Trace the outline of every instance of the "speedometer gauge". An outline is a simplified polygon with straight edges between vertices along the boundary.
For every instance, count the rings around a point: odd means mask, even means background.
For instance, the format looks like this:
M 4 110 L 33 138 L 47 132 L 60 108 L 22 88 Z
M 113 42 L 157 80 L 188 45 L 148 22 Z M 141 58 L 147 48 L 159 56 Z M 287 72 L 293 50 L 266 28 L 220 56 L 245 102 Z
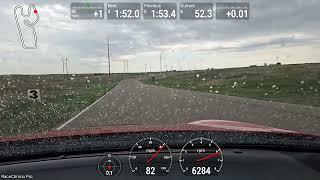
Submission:
M 180 165 L 183 173 L 188 176 L 204 176 L 217 175 L 220 171 L 222 167 L 223 163 L 223 157 L 222 152 L 219 146 L 212 140 L 205 138 L 197 138 L 191 140 L 184 145 L 180 153 L 179 160 Z
M 170 150 L 168 146 L 162 141 L 158 139 L 154 138 L 146 138 L 137 142 L 132 148 L 129 155 L 129 165 L 133 174 L 139 176 L 159 176 L 166 175 L 169 173 L 172 163 L 172 155 Z

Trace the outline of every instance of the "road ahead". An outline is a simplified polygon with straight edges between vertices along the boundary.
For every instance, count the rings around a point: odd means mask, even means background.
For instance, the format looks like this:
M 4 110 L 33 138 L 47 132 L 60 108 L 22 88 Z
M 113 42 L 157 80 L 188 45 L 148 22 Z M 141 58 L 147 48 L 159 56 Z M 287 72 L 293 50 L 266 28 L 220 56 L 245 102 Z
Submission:
M 258 124 L 308 133 L 315 133 L 320 134 L 320 108 L 263 101 L 245 98 L 235 97 L 206 93 L 173 89 L 144 84 L 135 79 L 121 81 L 118 85 L 102 98 L 90 107 L 74 118 L 70 120 L 59 128 L 65 129 L 87 127 L 98 127 L 119 124 L 166 124 L 187 123 L 196 120 L 212 119 L 233 120 Z

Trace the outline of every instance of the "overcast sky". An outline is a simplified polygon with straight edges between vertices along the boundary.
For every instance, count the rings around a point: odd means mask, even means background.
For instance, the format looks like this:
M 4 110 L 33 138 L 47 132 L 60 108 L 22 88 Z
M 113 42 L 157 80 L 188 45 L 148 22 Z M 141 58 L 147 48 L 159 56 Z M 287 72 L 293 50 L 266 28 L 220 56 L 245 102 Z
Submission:
M 320 0 L 251 0 L 245 1 L 250 3 L 250 19 L 245 21 L 211 20 L 207 21 L 187 20 L 138 20 L 70 20 L 70 3 L 77 1 L 59 0 L 0 0 L 0 74 L 35 74 L 62 73 L 61 56 L 70 58 L 69 68 L 71 73 L 83 73 L 106 72 L 107 66 L 106 51 L 107 47 L 106 38 L 110 38 L 111 49 L 112 72 L 123 72 L 123 58 L 129 61 L 129 72 L 144 72 L 146 63 L 150 71 L 160 71 L 159 54 L 163 53 L 163 69 L 179 69 L 179 63 L 182 70 L 191 69 L 218 68 L 247 66 L 255 64 L 260 65 L 277 62 L 288 63 L 320 62 L 320 21 L 319 14 Z M 22 48 L 13 12 L 15 5 L 25 5 L 35 3 L 41 19 L 35 26 L 38 38 L 38 48 L 33 50 L 26 50 Z M 116 2 L 103 0 L 97 1 L 87 0 L 81 2 Z M 167 0 L 166 2 L 189 2 L 187 1 Z M 134 0 L 121 1 L 124 2 L 133 2 Z M 139 1 L 143 3 L 152 1 Z M 204 0 L 200 2 L 211 2 Z M 226 2 L 222 0 L 218 2 Z

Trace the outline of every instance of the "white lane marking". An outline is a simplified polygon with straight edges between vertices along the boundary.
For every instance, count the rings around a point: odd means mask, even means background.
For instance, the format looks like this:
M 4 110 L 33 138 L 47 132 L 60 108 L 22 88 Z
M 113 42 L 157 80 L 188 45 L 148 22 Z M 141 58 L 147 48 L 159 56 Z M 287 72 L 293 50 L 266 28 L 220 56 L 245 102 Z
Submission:
M 63 124 L 59 126 L 56 130 L 60 130 L 66 126 L 68 124 L 78 117 L 94 105 L 102 99 L 111 92 L 111 90 L 109 91 L 104 95 L 89 106 L 87 107 L 75 116 L 70 119 Z

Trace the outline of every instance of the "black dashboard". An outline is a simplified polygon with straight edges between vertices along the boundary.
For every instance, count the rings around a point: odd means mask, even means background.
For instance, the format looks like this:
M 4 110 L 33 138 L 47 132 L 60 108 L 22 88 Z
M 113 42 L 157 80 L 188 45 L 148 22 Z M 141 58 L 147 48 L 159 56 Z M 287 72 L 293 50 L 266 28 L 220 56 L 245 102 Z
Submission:
M 115 134 L 86 135 L 39 139 L 24 141 L 0 142 L 0 179 L 70 179 L 87 180 L 115 178 L 126 179 L 136 179 L 160 178 L 179 179 L 251 179 L 272 180 L 277 179 L 320 180 L 320 167 L 319 138 L 315 136 L 268 133 L 200 131 L 186 131 L 172 132 L 160 132 L 142 132 Z
M 290 152 L 292 153 L 266 150 L 240 149 L 222 149 L 224 158 L 224 162 L 221 170 L 218 175 L 202 177 L 198 177 L 196 178 L 209 179 L 260 179 L 265 180 L 270 179 L 295 179 L 299 180 L 304 179 L 311 179 L 318 180 L 320 177 L 319 163 L 320 163 L 320 153 L 314 153 Z M 46 159 L 9 164 L 0 166 L 0 170 L 2 178 L 7 177 L 29 176 L 35 179 L 76 179 L 80 180 L 95 179 L 106 179 L 112 177 L 101 176 L 98 171 L 97 165 L 100 159 L 109 153 L 104 154 L 81 155 L 73 156 L 67 156 L 60 159 Z M 179 150 L 172 149 L 172 167 L 165 178 L 183 179 L 188 178 L 195 178 L 191 176 L 184 176 L 183 172 L 179 163 L 179 158 L 180 154 Z M 121 169 L 118 175 L 120 179 L 128 179 L 125 177 L 121 178 L 121 176 L 134 176 L 131 169 L 128 161 L 130 152 L 123 152 L 119 153 L 113 153 L 111 154 L 121 161 Z M 144 176 L 140 176 L 139 179 L 146 179 L 151 177 Z

